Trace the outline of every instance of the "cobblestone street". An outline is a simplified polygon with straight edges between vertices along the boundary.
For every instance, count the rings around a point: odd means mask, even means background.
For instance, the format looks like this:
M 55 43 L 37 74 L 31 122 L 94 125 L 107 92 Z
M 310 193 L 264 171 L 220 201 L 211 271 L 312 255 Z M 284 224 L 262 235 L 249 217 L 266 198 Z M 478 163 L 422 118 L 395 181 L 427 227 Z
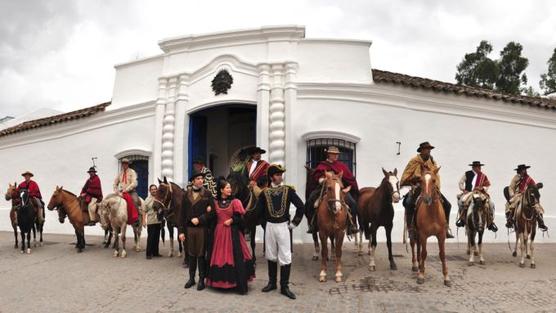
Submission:
M 358 257 L 351 241 L 344 246 L 344 283 L 333 282 L 333 267 L 329 267 L 329 281 L 318 283 L 319 263 L 311 260 L 313 248 L 308 244 L 295 246 L 291 289 L 299 298 L 293 302 L 276 292 L 264 294 L 259 291 L 266 283 L 266 263 L 263 258 L 261 244 L 257 246 L 257 278 L 250 286 L 249 295 L 241 296 L 232 292 L 184 290 L 186 270 L 181 267 L 181 258 L 167 258 L 168 244 L 161 248 L 164 258 L 146 260 L 144 254 L 133 251 L 128 237 L 128 258 L 112 258 L 112 250 L 101 248 L 101 237 L 87 236 L 89 245 L 84 253 L 78 254 L 71 245 L 73 236 L 45 234 L 45 246 L 34 248 L 31 255 L 23 255 L 13 247 L 13 234 L 0 231 L 0 312 L 150 312 L 191 312 L 198 310 L 205 312 L 520 312 L 556 312 L 556 244 L 536 244 L 536 269 L 518 267 L 516 258 L 512 257 L 506 244 L 486 244 L 484 248 L 486 265 L 468 266 L 464 243 L 452 243 L 447 246 L 448 264 L 453 284 L 452 288 L 444 287 L 435 245 L 430 243 L 425 285 L 416 285 L 415 274 L 411 272 L 411 257 L 402 244 L 393 244 L 398 271 L 389 271 L 385 243 L 379 243 L 376 273 L 367 269 L 368 255 Z

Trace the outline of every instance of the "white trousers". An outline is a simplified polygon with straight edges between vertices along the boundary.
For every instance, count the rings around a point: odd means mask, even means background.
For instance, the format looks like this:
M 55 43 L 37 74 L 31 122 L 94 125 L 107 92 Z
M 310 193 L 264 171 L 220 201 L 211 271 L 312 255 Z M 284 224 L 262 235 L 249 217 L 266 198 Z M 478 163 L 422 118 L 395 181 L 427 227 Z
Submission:
M 93 197 L 89 203 L 88 204 L 88 210 L 90 221 L 96 221 L 96 216 L 97 202 L 97 198 Z
M 292 255 L 291 252 L 291 244 L 290 231 L 288 227 L 289 222 L 277 223 L 270 223 L 270 222 L 266 224 L 265 233 L 265 256 L 268 261 L 278 262 L 280 266 L 291 264 Z

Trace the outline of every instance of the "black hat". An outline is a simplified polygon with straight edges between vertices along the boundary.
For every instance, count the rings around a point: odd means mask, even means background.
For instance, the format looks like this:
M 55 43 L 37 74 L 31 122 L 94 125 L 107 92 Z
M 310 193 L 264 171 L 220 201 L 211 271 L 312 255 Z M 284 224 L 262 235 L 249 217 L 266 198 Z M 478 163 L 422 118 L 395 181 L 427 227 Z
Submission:
M 476 166 L 484 166 L 484 164 L 483 164 L 479 161 L 474 161 L 470 164 L 468 165 L 473 167 Z
M 270 165 L 267 171 L 268 178 L 269 177 L 271 177 L 276 174 L 283 173 L 286 171 L 285 168 L 278 164 L 273 164 L 271 165 Z
M 255 153 L 265 154 L 266 152 L 267 151 L 259 147 L 252 147 L 248 149 L 248 154 L 251 155 Z
M 518 165 L 516 169 L 513 169 L 517 171 L 518 171 L 518 172 L 522 170 L 529 169 L 530 167 L 530 166 L 523 164 L 519 164 L 521 165 Z
M 204 178 L 205 177 L 205 173 L 201 172 L 194 172 L 190 177 L 190 179 L 188 180 L 192 181 L 197 177 L 201 176 L 202 177 Z
M 94 172 L 95 174 L 97 172 L 94 166 L 92 168 L 91 166 L 87 172 L 88 173 Z
M 427 149 L 427 148 L 432 150 L 432 149 L 436 148 L 435 147 L 431 145 L 428 141 L 421 143 L 418 148 L 417 151 L 417 152 L 421 152 L 422 149 Z

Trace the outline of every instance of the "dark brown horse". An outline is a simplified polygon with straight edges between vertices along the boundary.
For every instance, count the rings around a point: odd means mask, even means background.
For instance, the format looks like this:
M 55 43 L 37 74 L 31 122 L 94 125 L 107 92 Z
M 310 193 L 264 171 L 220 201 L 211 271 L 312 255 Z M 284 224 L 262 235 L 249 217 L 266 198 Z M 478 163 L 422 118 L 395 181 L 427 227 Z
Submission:
M 384 176 L 380 185 L 376 188 L 372 187 L 362 188 L 359 195 L 358 204 L 359 223 L 363 230 L 365 238 L 369 240 L 369 248 L 368 252 L 370 256 L 369 271 L 376 271 L 375 256 L 375 252 L 377 244 L 377 230 L 381 225 L 385 228 L 390 266 L 390 270 L 398 270 L 394 260 L 392 252 L 392 244 L 391 235 L 393 226 L 394 210 L 392 203 L 398 203 L 400 199 L 399 180 L 397 177 L 397 168 L 392 173 L 382 169 Z M 359 254 L 362 254 L 362 245 L 359 245 Z
M 159 184 L 153 207 L 157 210 L 161 207 L 163 211 L 163 215 L 168 229 L 170 240 L 170 250 L 168 256 L 173 257 L 175 252 L 174 245 L 174 228 L 178 228 L 179 223 L 183 217 L 182 212 L 182 208 L 183 198 L 185 194 L 185 190 L 175 183 L 166 181 L 168 180 L 164 176 L 164 181 L 158 180 Z M 186 246 L 187 236 L 184 242 L 178 241 L 178 258 L 182 255 Z M 184 264 L 186 264 L 187 257 L 184 252 Z
M 519 266 L 523 268 L 525 265 L 525 258 L 530 259 L 530 267 L 534 269 L 536 265 L 534 257 L 534 248 L 533 243 L 536 235 L 537 225 L 537 214 L 535 208 L 539 204 L 540 198 L 539 189 L 543 187 L 542 182 L 537 184 L 528 186 L 523 194 L 520 205 L 517 206 L 515 213 L 516 247 L 519 245 L 520 249 L 520 259 Z
M 336 269 L 335 278 L 336 282 L 342 282 L 342 264 L 341 260 L 342 254 L 342 247 L 348 220 L 348 207 L 345 201 L 345 194 L 342 182 L 342 177 L 343 173 L 335 174 L 328 171 L 325 176 L 323 197 L 320 200 L 317 212 L 317 220 L 319 237 L 322 245 L 321 254 L 321 270 L 319 276 L 319 282 L 326 282 L 328 254 L 327 242 L 330 237 L 334 237 L 335 247 L 335 261 Z
M 420 183 L 421 192 L 416 202 L 415 225 L 416 236 L 411 236 L 410 242 L 412 251 L 413 260 L 415 260 L 415 245 L 417 245 L 417 258 L 419 265 L 419 269 L 417 281 L 418 284 L 423 284 L 425 280 L 425 263 L 427 255 L 427 239 L 433 235 L 437 238 L 439 249 L 439 257 L 442 263 L 442 270 L 444 278 L 444 284 L 449 287 L 451 286 L 451 281 L 448 275 L 445 253 L 446 227 L 446 219 L 441 200 L 441 194 L 436 185 L 437 175 L 439 168 L 432 172 L 427 168 L 423 167 Z

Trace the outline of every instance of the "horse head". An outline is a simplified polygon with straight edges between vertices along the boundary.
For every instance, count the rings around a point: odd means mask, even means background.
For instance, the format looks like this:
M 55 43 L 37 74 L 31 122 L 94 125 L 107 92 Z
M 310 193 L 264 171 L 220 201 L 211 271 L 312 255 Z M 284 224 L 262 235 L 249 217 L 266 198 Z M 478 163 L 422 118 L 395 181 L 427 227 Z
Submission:
M 437 175 L 441 167 L 436 168 L 435 170 L 431 170 L 427 167 L 423 167 L 421 179 L 421 196 L 427 205 L 431 205 L 435 196 L 438 191 L 436 187 Z
M 337 214 L 340 212 L 345 205 L 345 196 L 349 191 L 351 187 L 343 188 L 342 179 L 343 172 L 341 172 L 337 175 L 332 172 L 326 172 L 324 184 L 325 188 L 325 193 L 327 200 L 328 208 L 332 213 Z
M 157 211 L 163 210 L 165 216 L 168 216 L 172 208 L 171 207 L 172 200 L 173 194 L 172 184 L 167 182 L 166 177 L 164 181 L 159 181 L 159 185 L 156 193 L 154 199 L 153 208 Z
M 56 186 L 47 206 L 47 209 L 51 211 L 58 207 L 62 205 L 63 199 L 63 186 L 59 186 L 61 187 Z
M 540 202 L 540 194 L 539 189 L 543 187 L 543 183 L 539 183 L 537 184 L 528 186 L 526 190 L 524 195 L 526 204 L 528 204 L 531 208 Z
M 399 180 L 397 176 L 397 168 L 394 169 L 394 171 L 386 171 L 383 167 L 382 169 L 384 176 L 383 183 L 387 183 L 386 185 L 390 194 L 391 194 L 392 200 L 393 203 L 397 203 L 399 202 L 401 198 L 400 193 L 400 189 Z

